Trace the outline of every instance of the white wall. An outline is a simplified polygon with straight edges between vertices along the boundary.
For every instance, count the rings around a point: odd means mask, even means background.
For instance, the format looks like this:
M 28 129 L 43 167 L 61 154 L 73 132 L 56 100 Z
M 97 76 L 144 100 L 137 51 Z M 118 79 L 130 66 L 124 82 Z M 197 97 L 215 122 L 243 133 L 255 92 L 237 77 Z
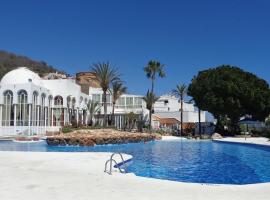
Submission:
M 154 105 L 154 110 L 158 112 L 175 112 L 180 110 L 181 106 L 181 104 L 178 98 L 175 97 L 170 95 L 164 95 L 159 98 L 159 99 Z M 183 109 L 184 111 L 188 111 L 192 112 L 195 111 L 195 108 L 193 104 L 189 104 L 185 102 L 183 102 Z M 167 102 L 169 103 L 166 103 Z
M 75 97 L 76 101 L 76 107 L 81 107 L 85 105 L 81 105 L 81 100 L 80 102 L 81 96 L 84 100 L 85 98 L 90 99 L 90 98 L 88 95 L 81 93 L 81 89 L 80 85 L 76 84 L 74 80 L 70 79 L 57 79 L 55 80 L 42 80 L 43 83 L 46 88 L 50 90 L 53 96 L 53 97 L 58 96 L 58 95 L 63 97 L 63 104 L 65 108 L 67 105 L 67 97 L 70 96 Z
M 183 122 L 188 123 L 195 123 L 199 121 L 199 119 L 198 112 L 190 112 L 184 111 L 183 114 Z M 181 121 L 180 118 L 180 112 L 178 111 L 176 112 L 155 112 L 155 115 L 160 116 L 162 118 L 175 118 L 179 120 L 180 121 Z M 201 113 L 201 122 L 205 122 L 206 120 L 205 113 L 203 110 Z

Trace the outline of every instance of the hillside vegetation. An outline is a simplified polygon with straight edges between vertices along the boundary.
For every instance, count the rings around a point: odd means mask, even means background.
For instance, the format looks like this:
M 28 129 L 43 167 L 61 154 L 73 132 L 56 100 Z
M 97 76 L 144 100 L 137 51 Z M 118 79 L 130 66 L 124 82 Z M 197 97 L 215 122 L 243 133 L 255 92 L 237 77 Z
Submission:
M 1 51 L 0 49 L 0 79 L 8 72 L 19 67 L 23 67 L 21 66 L 27 67 L 31 70 L 39 74 L 41 77 L 48 73 L 53 72 L 61 72 L 52 66 L 47 65 L 47 63 L 43 61 L 35 61 L 25 56 L 20 56 L 13 53 L 5 52 L 7 51 Z

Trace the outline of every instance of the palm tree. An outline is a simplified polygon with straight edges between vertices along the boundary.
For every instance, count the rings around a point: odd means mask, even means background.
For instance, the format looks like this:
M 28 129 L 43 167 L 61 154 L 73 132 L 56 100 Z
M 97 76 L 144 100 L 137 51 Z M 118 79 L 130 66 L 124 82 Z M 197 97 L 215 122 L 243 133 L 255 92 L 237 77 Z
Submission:
M 146 74 L 147 78 L 151 80 L 151 92 L 148 91 L 147 94 L 150 98 L 152 95 L 152 100 L 154 100 L 153 97 L 155 97 L 154 90 L 154 83 L 157 77 L 164 78 L 166 75 L 164 69 L 164 64 L 162 64 L 158 61 L 152 60 L 150 60 L 147 65 L 148 66 L 144 67 L 144 71 Z M 151 130 L 152 110 L 153 104 L 158 100 L 156 100 L 150 104 L 148 105 L 151 106 L 146 109 L 149 109 L 150 124 L 149 128 L 151 132 Z
M 146 103 L 146 107 L 149 111 L 149 129 L 151 133 L 152 130 L 152 123 L 151 125 L 152 119 L 152 107 L 155 102 L 160 98 L 158 97 L 153 93 L 148 90 L 146 95 L 147 96 L 143 97 L 143 99 Z
M 148 66 L 144 67 L 144 70 L 148 79 L 150 79 L 152 83 L 151 92 L 153 95 L 154 91 L 154 81 L 156 80 L 157 76 L 157 75 L 161 78 L 165 77 L 166 75 L 164 69 L 164 65 L 159 62 L 160 61 L 150 60 L 147 65 Z
M 181 107 L 180 105 L 180 116 L 181 114 L 180 119 L 181 117 L 180 121 L 181 125 L 180 136 L 182 135 L 183 131 L 183 102 L 185 97 L 187 93 L 187 86 L 184 84 L 179 84 L 175 87 L 177 88 L 172 90 L 173 95 L 176 95 L 174 96 L 179 97 Z
M 88 107 L 90 118 L 90 124 L 92 127 L 93 123 L 93 118 L 95 113 L 97 113 L 100 108 L 99 105 L 99 103 L 91 100 L 88 102 L 87 108 Z
M 120 76 L 117 70 L 118 69 L 113 68 L 109 62 L 103 62 L 101 63 L 96 63 L 92 65 L 92 70 L 96 80 L 99 84 L 103 91 L 103 104 L 104 108 L 103 125 L 105 128 L 107 125 L 107 96 L 106 96 L 110 86 L 113 82 L 118 81 L 120 80 Z
M 112 111 L 112 122 L 114 126 L 115 124 L 114 114 L 116 101 L 119 99 L 122 94 L 126 93 L 127 89 L 128 88 L 124 86 L 122 82 L 116 81 L 118 82 L 113 82 L 112 87 L 112 92 L 111 90 L 112 96 L 112 102 L 113 106 Z

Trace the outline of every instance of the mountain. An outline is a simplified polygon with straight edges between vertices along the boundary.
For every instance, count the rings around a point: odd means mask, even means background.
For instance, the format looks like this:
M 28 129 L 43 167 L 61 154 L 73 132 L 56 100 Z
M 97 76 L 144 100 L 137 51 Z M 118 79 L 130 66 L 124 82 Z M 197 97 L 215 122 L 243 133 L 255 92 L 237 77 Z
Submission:
M 25 56 L 20 56 L 13 53 L 8 52 L 0 50 L 0 79 L 8 72 L 19 67 L 27 67 L 31 70 L 37 73 L 42 77 L 48 73 L 55 72 L 66 74 L 67 73 L 58 70 L 54 67 L 53 66 L 49 66 L 46 62 L 42 61 L 35 61 Z

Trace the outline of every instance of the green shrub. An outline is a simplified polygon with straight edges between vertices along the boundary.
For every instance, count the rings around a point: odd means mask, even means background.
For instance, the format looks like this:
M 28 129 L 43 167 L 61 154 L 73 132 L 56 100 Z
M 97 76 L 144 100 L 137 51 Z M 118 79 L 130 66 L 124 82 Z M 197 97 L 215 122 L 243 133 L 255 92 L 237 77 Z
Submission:
M 62 128 L 62 133 L 69 133 L 73 131 L 72 127 L 66 126 Z
M 160 129 L 158 130 L 156 130 L 155 133 L 161 135 L 167 135 L 169 133 L 164 130 Z
M 270 128 L 268 127 L 269 128 L 264 128 L 260 130 L 255 130 L 255 129 L 251 131 L 253 136 L 267 137 L 270 138 Z

